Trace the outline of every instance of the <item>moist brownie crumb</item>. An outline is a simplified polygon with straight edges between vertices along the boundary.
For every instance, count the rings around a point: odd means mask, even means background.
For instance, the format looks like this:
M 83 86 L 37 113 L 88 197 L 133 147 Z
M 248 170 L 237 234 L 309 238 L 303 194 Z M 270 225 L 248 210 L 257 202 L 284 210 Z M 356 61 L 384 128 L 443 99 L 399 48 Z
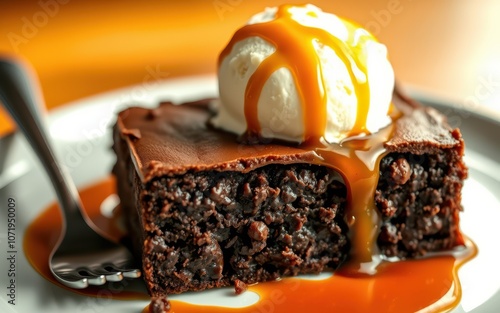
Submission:
M 238 279 L 237 278 L 234 282 L 234 284 L 235 294 L 238 295 L 244 292 L 248 289 L 248 285 L 242 281 Z
M 467 170 L 458 152 L 449 148 L 439 153 L 417 155 L 406 153 L 392 153 L 382 159 L 380 167 L 380 177 L 375 197 L 377 208 L 382 218 L 382 224 L 380 233 L 378 237 L 378 245 L 383 255 L 390 257 L 409 258 L 423 255 L 428 251 L 435 251 L 448 250 L 463 242 L 459 229 L 459 222 L 458 215 L 462 208 L 460 204 L 463 181 L 467 175 Z
M 245 174 L 240 172 L 200 172 L 171 177 L 164 176 L 149 182 L 140 194 L 142 208 L 141 213 L 147 235 L 144 241 L 143 263 L 154 278 L 150 285 L 154 294 L 163 292 L 176 293 L 188 290 L 198 290 L 219 286 L 227 286 L 237 279 L 249 283 L 254 283 L 302 273 L 318 273 L 326 267 L 336 268 L 344 259 L 348 248 L 347 227 L 343 219 L 346 199 L 346 189 L 342 183 L 334 179 L 330 170 L 324 167 L 305 164 L 288 165 L 268 165 Z
M 149 312 L 152 313 L 164 313 L 169 312 L 171 307 L 169 302 L 166 296 L 159 296 L 157 297 L 153 297 L 151 300 L 149 307 Z

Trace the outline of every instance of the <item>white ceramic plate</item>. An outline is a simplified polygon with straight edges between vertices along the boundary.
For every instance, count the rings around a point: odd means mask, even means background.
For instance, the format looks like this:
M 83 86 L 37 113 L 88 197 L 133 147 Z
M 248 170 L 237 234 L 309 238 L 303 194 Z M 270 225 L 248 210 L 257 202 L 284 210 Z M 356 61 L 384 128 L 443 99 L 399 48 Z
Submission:
M 78 296 L 45 280 L 30 266 L 21 249 L 25 229 L 35 217 L 55 199 L 51 186 L 34 156 L 22 137 L 17 133 L 0 139 L 0 312 L 122 312 L 139 312 L 147 305 L 148 301 L 122 301 Z M 428 104 L 436 107 L 449 116 L 450 121 L 461 128 L 467 144 L 466 161 L 470 168 L 470 177 L 464 186 L 463 199 L 465 211 L 462 215 L 462 230 L 475 241 L 479 249 L 478 257 L 462 267 L 459 273 L 463 291 L 462 302 L 453 312 L 496 312 L 500 305 L 500 252 L 497 241 L 500 237 L 500 196 L 500 152 L 496 149 L 500 131 L 500 119 L 493 114 L 486 115 L 468 111 L 456 105 L 443 103 L 412 90 L 411 94 Z M 168 99 L 178 102 L 216 96 L 216 80 L 211 76 L 148 83 L 85 99 L 52 111 L 48 119 L 48 124 L 58 156 L 70 172 L 78 186 L 86 186 L 108 176 L 114 161 L 114 156 L 110 149 L 111 141 L 110 130 L 116 112 L 130 105 L 154 106 L 160 100 Z M 229 296 L 234 292 L 229 288 L 171 297 L 198 304 L 234 306 L 239 307 L 250 305 L 258 300 L 258 294 L 247 292 L 237 297 Z M 9 196 L 16 200 L 16 239 L 17 249 L 16 270 L 16 306 L 7 303 L 8 280 L 7 213 Z

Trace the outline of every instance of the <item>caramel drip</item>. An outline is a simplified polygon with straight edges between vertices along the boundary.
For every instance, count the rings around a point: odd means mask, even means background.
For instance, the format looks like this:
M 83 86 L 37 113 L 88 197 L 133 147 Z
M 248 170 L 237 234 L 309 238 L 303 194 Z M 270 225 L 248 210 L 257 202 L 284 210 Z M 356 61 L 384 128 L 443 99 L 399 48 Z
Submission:
M 236 32 L 230 42 L 220 55 L 219 62 L 230 53 L 235 43 L 250 37 L 259 36 L 273 45 L 277 50 L 265 59 L 259 66 L 250 78 L 245 93 L 245 105 L 244 109 L 247 125 L 247 134 L 260 134 L 261 129 L 258 117 L 258 104 L 261 92 L 269 77 L 277 70 L 281 68 L 287 68 L 292 74 L 301 104 L 304 117 L 304 141 L 318 141 L 323 135 L 326 128 L 327 104 L 326 86 L 324 82 L 320 59 L 316 51 L 315 45 L 325 45 L 333 49 L 346 66 L 353 84 L 357 98 L 357 114 L 355 124 L 349 136 L 367 133 L 366 124 L 369 109 L 370 93 L 367 79 L 366 58 L 363 48 L 366 41 L 375 39 L 368 33 L 358 28 L 349 22 L 343 21 L 349 32 L 349 38 L 345 42 L 323 29 L 304 26 L 293 19 L 290 11 L 291 5 L 283 5 L 278 8 L 275 19 L 268 22 L 246 25 Z
M 322 137 L 326 129 L 327 97 L 320 59 L 314 47 L 319 44 L 330 46 L 345 65 L 355 88 L 358 104 L 355 124 L 349 136 L 367 134 L 366 125 L 369 108 L 370 94 L 367 78 L 366 55 L 363 49 L 367 40 L 375 40 L 370 34 L 350 22 L 342 20 L 348 31 L 349 37 L 345 42 L 323 29 L 304 26 L 293 20 L 289 5 L 280 6 L 273 21 L 247 25 L 237 31 L 231 41 L 221 54 L 219 62 L 229 53 L 235 43 L 253 36 L 258 36 L 274 45 L 276 50 L 262 62 L 250 78 L 245 93 L 245 113 L 248 135 L 259 135 L 261 130 L 258 115 L 258 102 L 265 83 L 276 70 L 285 67 L 291 71 L 301 102 L 304 119 L 304 147 L 316 152 L 319 158 L 318 163 L 335 169 L 342 175 L 348 190 L 348 209 L 346 219 L 350 227 L 350 237 L 352 246 L 349 266 L 344 266 L 343 272 L 353 276 L 361 273 L 374 274 L 378 260 L 378 252 L 376 244 L 376 235 L 380 224 L 378 215 L 375 209 L 374 196 L 379 176 L 379 162 L 385 153 L 383 145 L 391 136 L 392 126 L 387 127 L 378 134 L 346 140 L 341 145 L 324 143 Z
M 313 149 L 322 160 L 322 165 L 331 167 L 341 174 L 347 187 L 348 192 L 347 199 L 348 206 L 345 218 L 349 226 L 349 234 L 351 245 L 350 258 L 347 263 L 343 264 L 339 272 L 351 276 L 356 276 L 360 274 L 375 274 L 377 266 L 380 261 L 376 240 L 380 223 L 380 218 L 376 210 L 374 197 L 379 178 L 379 168 L 380 162 L 386 152 L 383 144 L 392 136 L 393 127 L 392 125 L 383 129 L 375 135 L 350 139 L 345 141 L 340 145 L 327 144 L 322 147 L 317 146 Z

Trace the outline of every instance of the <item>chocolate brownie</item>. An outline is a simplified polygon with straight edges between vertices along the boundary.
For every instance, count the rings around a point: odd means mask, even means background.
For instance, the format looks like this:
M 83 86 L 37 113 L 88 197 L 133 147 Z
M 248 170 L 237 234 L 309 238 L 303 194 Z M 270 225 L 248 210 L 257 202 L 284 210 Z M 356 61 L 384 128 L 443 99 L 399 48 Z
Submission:
M 241 284 L 250 284 L 303 273 L 318 273 L 328 268 L 334 270 L 353 257 L 353 232 L 350 201 L 354 197 L 345 173 L 340 172 L 338 166 L 325 161 L 314 147 L 275 141 L 252 145 L 242 143 L 236 135 L 215 129 L 208 122 L 211 115 L 209 100 L 179 105 L 164 102 L 154 109 L 134 107 L 120 113 L 114 129 L 114 145 L 117 161 L 113 171 L 117 178 L 117 186 L 137 257 L 142 263 L 147 288 L 153 297 L 193 290 Z M 462 182 L 467 175 L 467 169 L 462 160 L 464 144 L 459 131 L 450 129 L 443 117 L 434 109 L 423 107 L 395 92 L 393 102 L 401 114 L 388 129 L 374 169 L 378 183 L 368 195 L 373 201 L 375 239 L 373 252 L 388 257 L 410 258 L 464 244 L 459 229 L 459 218 Z M 361 146 L 357 152 L 367 151 Z

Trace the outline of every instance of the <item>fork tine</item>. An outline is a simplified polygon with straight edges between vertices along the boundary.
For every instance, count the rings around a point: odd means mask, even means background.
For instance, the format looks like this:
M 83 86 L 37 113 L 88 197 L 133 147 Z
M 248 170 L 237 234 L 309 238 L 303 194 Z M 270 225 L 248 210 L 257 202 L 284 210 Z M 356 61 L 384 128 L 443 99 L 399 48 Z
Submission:
M 141 271 L 138 269 L 134 269 L 132 270 L 124 271 L 122 272 L 124 277 L 129 278 L 137 278 L 141 277 Z
M 101 267 L 92 267 L 94 268 L 88 270 L 89 273 L 94 276 L 99 277 L 99 278 L 104 277 L 104 280 L 107 281 L 115 282 L 123 280 L 123 278 L 122 271 L 118 270 L 112 270 L 107 266 L 103 268 Z M 94 283 L 89 280 L 90 285 L 91 284 L 95 284 Z M 99 281 L 101 280 L 96 280 Z
M 65 273 L 59 273 L 59 275 L 55 275 L 56 279 L 61 283 L 72 288 L 80 289 L 88 287 L 89 283 L 87 277 L 84 277 L 76 272 L 67 272 Z
M 126 266 L 129 264 L 124 264 L 121 266 L 119 266 L 115 264 L 109 264 L 111 265 L 107 265 L 103 268 L 105 269 L 109 272 L 119 272 L 126 278 L 139 278 L 141 275 L 141 271 L 138 269 L 132 267 Z
M 106 283 L 106 279 L 105 275 L 101 274 L 97 271 L 85 268 L 85 269 L 80 270 L 79 273 L 81 275 L 87 279 L 89 284 L 92 285 L 102 285 Z
M 95 277 L 89 278 L 88 279 L 88 283 L 91 285 L 104 285 L 106 282 L 106 277 L 104 275 L 100 275 Z
M 122 272 L 117 272 L 113 274 L 109 274 L 105 276 L 107 281 L 116 282 L 123 280 L 124 276 Z

